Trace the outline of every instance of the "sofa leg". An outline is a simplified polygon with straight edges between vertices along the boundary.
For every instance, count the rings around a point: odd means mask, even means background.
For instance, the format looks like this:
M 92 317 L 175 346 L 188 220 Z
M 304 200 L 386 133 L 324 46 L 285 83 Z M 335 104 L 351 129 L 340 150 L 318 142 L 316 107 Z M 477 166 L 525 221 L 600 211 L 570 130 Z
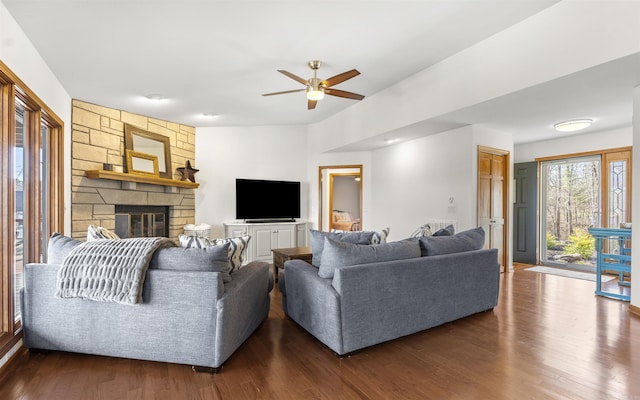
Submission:
M 361 352 L 362 350 L 363 349 L 359 349 L 347 353 L 341 354 L 335 353 L 338 357 L 340 359 L 346 359 L 351 358 L 351 356 L 355 355 Z
M 222 367 L 216 367 L 218 368 L 213 367 L 193 366 L 192 365 L 192 370 L 195 372 L 200 373 L 204 373 L 217 374 L 221 368 Z
M 33 354 L 49 354 L 50 352 L 50 350 L 45 349 L 33 348 L 29 348 L 28 351 Z

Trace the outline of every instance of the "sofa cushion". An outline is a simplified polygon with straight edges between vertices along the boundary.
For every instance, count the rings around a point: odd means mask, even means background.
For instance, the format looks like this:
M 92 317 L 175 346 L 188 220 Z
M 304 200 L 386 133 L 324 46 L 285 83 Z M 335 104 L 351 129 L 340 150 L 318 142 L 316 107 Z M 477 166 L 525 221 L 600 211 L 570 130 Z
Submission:
M 318 275 L 323 278 L 332 278 L 334 274 L 335 268 L 345 266 L 370 263 L 413 258 L 417 258 L 421 256 L 420 245 L 415 239 L 407 239 L 395 242 L 366 245 L 335 241 L 325 236 L 325 242 L 322 254 L 321 264 L 319 265 Z
M 450 236 L 455 234 L 455 229 L 453 225 L 449 225 L 444 228 L 440 229 L 432 234 L 432 236 Z
M 322 253 L 324 245 L 324 240 L 326 236 L 333 240 L 350 243 L 361 244 L 371 244 L 373 232 L 354 231 L 355 232 L 325 232 L 311 229 L 310 233 L 312 253 L 312 264 L 317 267 L 321 264 Z
M 196 248 L 174 247 L 162 248 L 155 252 L 151 260 L 149 268 L 153 269 L 168 270 L 193 271 L 203 271 L 220 272 L 222 275 L 223 282 L 231 282 L 230 272 L 229 251 L 230 243 L 225 243 L 220 245 L 209 246 L 204 248 Z
M 425 236 L 418 239 L 421 249 L 422 256 L 426 256 L 447 254 L 483 249 L 485 238 L 485 233 L 482 227 L 478 227 L 449 236 Z
M 243 262 L 248 246 L 251 236 L 247 235 L 243 236 L 230 238 L 216 239 L 211 239 L 209 240 L 212 245 L 218 245 L 228 243 L 230 244 L 229 249 L 229 260 L 231 268 L 229 273 L 232 273 L 238 269 L 242 267 Z
M 378 231 L 358 231 L 361 232 L 368 233 L 372 233 L 371 245 L 372 244 L 386 243 L 388 235 L 389 235 L 390 229 L 389 227 Z M 331 229 L 331 233 L 337 233 L 354 232 L 352 231 L 338 229 Z
M 81 241 L 74 239 L 56 232 L 54 232 L 50 238 L 48 243 L 47 254 L 47 263 L 52 264 L 62 264 L 69 252 L 82 243 Z
M 87 232 L 87 241 L 90 241 L 104 239 L 121 239 L 116 233 L 109 230 L 101 226 L 89 225 Z

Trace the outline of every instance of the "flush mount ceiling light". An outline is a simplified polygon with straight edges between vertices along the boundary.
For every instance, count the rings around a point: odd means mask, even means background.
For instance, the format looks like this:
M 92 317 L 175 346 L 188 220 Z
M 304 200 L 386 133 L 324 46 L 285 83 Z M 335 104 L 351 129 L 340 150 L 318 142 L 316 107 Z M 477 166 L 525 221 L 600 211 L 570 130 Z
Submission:
M 594 121 L 590 119 L 576 119 L 574 120 L 570 120 L 554 124 L 554 130 L 561 132 L 573 132 L 581 130 L 586 128 L 590 126 Z
M 151 94 L 149 94 L 145 96 L 147 99 L 154 101 L 161 101 L 166 99 L 167 97 L 161 94 L 155 93 Z
M 211 118 L 212 119 L 218 117 L 218 114 L 217 114 L 213 112 L 206 112 L 201 115 L 207 118 Z

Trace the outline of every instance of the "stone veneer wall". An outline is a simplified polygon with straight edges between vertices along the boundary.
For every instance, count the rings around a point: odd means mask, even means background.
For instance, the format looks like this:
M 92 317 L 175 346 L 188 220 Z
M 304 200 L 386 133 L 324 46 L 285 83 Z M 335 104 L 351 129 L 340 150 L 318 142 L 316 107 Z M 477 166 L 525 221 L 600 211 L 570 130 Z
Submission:
M 72 148 L 71 152 L 72 186 L 71 214 L 72 226 L 72 238 L 85 239 L 89 224 L 99 225 L 109 229 L 115 229 L 115 204 L 135 205 L 169 206 L 169 237 L 174 238 L 183 231 L 183 225 L 194 223 L 195 217 L 195 194 L 193 189 L 159 186 L 159 185 L 123 182 L 103 179 L 91 179 L 84 176 L 86 170 L 98 170 L 103 168 L 103 163 L 109 163 L 115 166 L 124 166 L 124 124 L 126 123 L 154 133 L 170 137 L 172 169 L 177 179 L 176 167 L 184 167 L 186 160 L 190 160 L 195 167 L 195 128 L 170 122 L 92 104 L 77 100 L 72 100 Z

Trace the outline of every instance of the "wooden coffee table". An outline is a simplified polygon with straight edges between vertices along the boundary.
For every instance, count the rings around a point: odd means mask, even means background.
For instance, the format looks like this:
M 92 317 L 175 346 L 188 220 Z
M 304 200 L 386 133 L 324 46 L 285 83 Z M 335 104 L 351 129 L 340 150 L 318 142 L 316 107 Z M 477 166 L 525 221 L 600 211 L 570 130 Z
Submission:
M 274 274 L 274 279 L 276 283 L 278 280 L 278 268 L 284 269 L 284 263 L 289 260 L 299 259 L 311 263 L 312 257 L 312 252 L 311 247 L 307 246 L 302 247 L 284 248 L 276 249 L 272 249 L 273 256 Z

